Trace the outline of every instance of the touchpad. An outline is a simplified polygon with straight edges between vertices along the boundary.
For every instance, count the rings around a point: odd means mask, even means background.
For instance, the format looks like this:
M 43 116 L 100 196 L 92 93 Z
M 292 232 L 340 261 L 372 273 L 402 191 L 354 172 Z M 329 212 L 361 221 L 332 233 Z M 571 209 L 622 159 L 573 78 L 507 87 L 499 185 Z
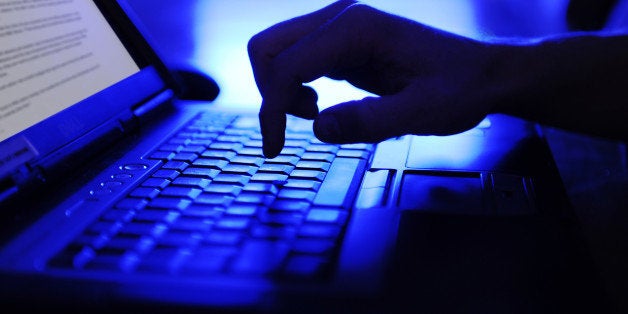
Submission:
M 404 173 L 399 197 L 399 207 L 403 209 L 431 212 L 459 214 L 489 214 L 490 212 L 485 205 L 484 196 L 482 186 L 482 177 L 480 173 L 447 172 L 430 171 L 426 172 L 408 172 Z

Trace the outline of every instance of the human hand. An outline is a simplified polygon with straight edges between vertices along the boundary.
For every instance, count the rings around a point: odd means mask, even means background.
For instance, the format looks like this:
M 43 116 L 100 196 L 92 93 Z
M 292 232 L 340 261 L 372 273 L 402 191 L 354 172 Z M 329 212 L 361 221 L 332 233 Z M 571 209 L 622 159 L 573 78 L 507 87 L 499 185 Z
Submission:
M 336 143 L 365 142 L 373 143 L 405 134 L 430 135 L 446 135 L 460 132 L 476 126 L 493 108 L 488 96 L 492 90 L 491 55 L 494 50 L 490 45 L 435 29 L 404 18 L 386 13 L 353 1 L 341 0 L 318 11 L 277 24 L 256 35 L 250 40 L 248 48 L 255 79 L 263 99 L 259 115 L 265 156 L 271 158 L 279 155 L 285 140 L 286 114 L 314 120 L 314 132 L 321 141 Z M 355 86 L 380 96 L 338 104 L 318 113 L 316 92 L 305 84 L 323 76 L 347 81 Z

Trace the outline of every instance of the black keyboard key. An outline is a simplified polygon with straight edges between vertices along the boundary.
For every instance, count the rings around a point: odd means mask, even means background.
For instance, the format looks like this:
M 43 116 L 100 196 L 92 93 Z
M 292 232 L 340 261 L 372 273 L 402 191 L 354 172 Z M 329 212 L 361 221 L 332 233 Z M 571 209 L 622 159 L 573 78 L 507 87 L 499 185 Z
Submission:
M 198 157 L 198 155 L 194 153 L 190 153 L 183 152 L 176 154 L 172 159 L 172 161 L 181 161 L 186 162 L 186 166 L 187 168 L 187 164 L 191 163 L 197 159 Z M 184 170 L 182 169 L 176 169 L 179 170 Z
M 250 235 L 254 238 L 260 239 L 275 240 L 285 240 L 287 241 L 293 239 L 296 235 L 296 229 L 292 227 L 280 226 L 258 225 L 252 227 L 250 231 Z
M 229 215 L 240 216 L 252 216 L 256 215 L 258 211 L 258 206 L 256 205 L 242 204 L 232 204 L 227 208 L 225 213 Z
M 316 194 L 315 192 L 309 190 L 284 188 L 279 192 L 278 197 L 280 199 L 291 199 L 304 201 L 311 202 L 315 198 Z
M 161 170 L 157 170 L 152 176 L 152 177 L 157 178 L 162 178 L 166 179 L 173 180 L 180 175 L 180 172 L 175 170 L 171 170 L 159 169 Z
M 202 192 L 202 191 L 203 190 L 189 187 L 180 187 L 170 186 L 172 187 L 168 187 L 162 191 L 160 196 L 171 197 L 188 198 L 193 200 L 199 196 Z
M 290 173 L 290 178 L 299 179 L 310 180 L 323 181 L 326 175 L 326 172 L 322 171 L 312 170 L 306 170 L 296 169 Z
M 251 181 L 258 182 L 268 182 L 266 183 L 279 182 L 285 181 L 288 179 L 288 175 L 276 173 L 260 173 L 262 172 L 254 174 L 251 178 Z
M 243 187 L 239 185 L 227 184 L 216 183 L 212 183 L 204 189 L 204 191 L 210 193 L 223 194 L 227 194 L 232 196 L 236 196 L 242 191 Z
M 230 162 L 232 164 L 238 164 L 259 167 L 264 163 L 264 159 L 260 157 L 254 156 L 237 156 L 233 158 L 232 158 Z M 242 152 L 239 153 L 242 154 Z
M 119 209 L 132 210 L 139 210 L 145 207 L 148 203 L 146 200 L 137 198 L 125 198 L 117 203 L 115 207 Z
M 196 204 L 206 205 L 219 206 L 225 207 L 229 205 L 233 201 L 234 197 L 229 195 L 210 193 L 204 193 L 195 199 Z
M 210 168 L 221 170 L 229 163 L 228 161 L 223 159 L 219 159 L 201 158 L 202 159 L 198 159 L 191 164 L 195 167 Z
M 256 274 L 262 275 L 277 271 L 286 257 L 289 251 L 290 246 L 286 243 L 278 241 L 248 241 L 243 247 L 242 252 L 234 262 L 231 270 L 237 273 Z
M 231 174 L 238 174 L 250 176 L 256 173 L 257 169 L 257 167 L 253 166 L 238 164 L 229 164 L 222 169 L 222 173 Z
M 241 233 L 237 231 L 214 230 L 206 236 L 204 242 L 210 245 L 236 246 L 241 242 L 243 237 Z
M 285 212 L 304 212 L 309 209 L 310 204 L 307 202 L 298 201 L 284 200 L 276 200 L 269 208 L 270 211 Z
M 252 182 L 244 186 L 243 190 L 247 192 L 267 193 L 268 194 L 276 195 L 278 192 L 277 186 L 271 183 L 256 182 Z
M 169 226 L 169 232 L 173 232 L 198 233 L 204 233 L 209 231 L 215 222 L 211 219 L 195 218 L 184 216 L 179 218 Z
M 276 173 L 288 175 L 293 171 L 295 167 L 292 165 L 267 163 L 260 166 L 258 172 L 263 173 Z
M 299 169 L 311 170 L 324 171 L 328 171 L 331 165 L 330 163 L 321 161 L 301 161 L 295 166 Z
M 327 261 L 323 258 L 314 256 L 292 255 L 287 261 L 284 269 L 283 270 L 283 275 L 290 277 L 305 278 L 313 278 L 317 277 L 324 271 Z
M 144 198 L 151 199 L 156 197 L 160 192 L 160 190 L 155 188 L 141 187 L 134 190 L 129 194 L 131 197 Z
M 329 223 L 340 224 L 344 223 L 347 214 L 343 211 L 334 209 L 325 209 L 311 208 L 306 218 L 307 222 L 322 223 Z
M 264 162 L 266 163 L 277 164 L 283 164 L 295 166 L 298 162 L 299 161 L 299 157 L 293 156 L 281 156 L 281 155 L 272 159 L 268 159 Z
M 159 197 L 151 201 L 148 205 L 149 208 L 163 209 L 184 210 L 191 204 L 191 200 L 186 199 Z
M 251 178 L 251 177 L 247 175 L 233 174 L 225 174 L 221 173 L 214 178 L 214 182 L 228 184 L 236 184 L 242 186 L 244 186 Z
M 301 226 L 299 230 L 299 237 L 316 238 L 330 238 L 334 239 L 338 237 L 341 231 L 341 227 L 337 225 L 329 224 L 310 224 L 306 223 Z
M 327 172 L 326 179 L 322 184 L 317 196 L 314 201 L 314 204 L 319 205 L 341 207 L 346 205 L 349 194 L 351 188 L 357 188 L 357 186 L 352 185 L 352 179 L 355 175 L 357 171 L 365 166 L 365 160 L 346 158 L 336 158 L 332 164 L 329 171 Z
M 173 159 L 176 155 L 174 152 L 170 152 L 158 151 L 153 153 L 152 153 L 149 158 L 150 159 L 155 159 L 164 161 L 168 161 Z
M 301 156 L 301 160 L 320 161 L 328 162 L 332 162 L 334 160 L 335 156 L 334 154 L 330 153 L 309 152 L 307 152 Z
M 337 153 L 337 157 L 356 158 L 364 159 L 366 160 L 370 157 L 370 153 L 368 151 L 354 150 L 348 150 L 342 149 Z
M 158 248 L 163 248 L 167 247 L 174 248 L 188 249 L 196 247 L 201 241 L 202 237 L 200 233 L 192 232 L 186 232 L 174 230 L 170 230 L 155 241 Z
M 295 179 L 289 179 L 283 187 L 286 188 L 305 189 L 314 191 L 318 191 L 321 185 L 321 182 L 309 180 Z
M 137 212 L 132 221 L 139 222 L 161 222 L 169 224 L 175 221 L 180 215 L 180 213 L 176 211 L 160 210 L 147 210 L 149 209 Z
M 163 165 L 162 166 L 161 168 L 163 169 L 172 170 L 182 171 L 186 169 L 189 165 L 187 162 L 181 161 L 169 161 Z
M 158 248 L 150 252 L 144 256 L 135 269 L 140 272 L 161 273 L 167 273 L 172 274 L 177 273 L 181 265 L 190 254 L 188 250 L 176 248 L 177 247 L 170 247 L 166 248 Z
M 216 222 L 215 227 L 222 230 L 229 230 L 233 231 L 240 230 L 244 230 L 248 228 L 250 224 L 250 219 L 246 217 L 223 217 Z
M 203 178 L 195 177 L 187 177 L 183 176 L 178 178 L 173 181 L 173 185 L 177 186 L 190 187 L 205 189 L 211 182 L 211 180 Z
M 199 177 L 211 179 L 215 178 L 220 172 L 220 170 L 214 169 L 195 167 L 190 167 L 183 172 L 184 175 L 189 176 Z
M 171 182 L 170 180 L 162 178 L 147 178 L 142 184 L 143 187 L 150 187 L 160 189 L 162 189 L 169 185 Z
M 228 161 L 237 155 L 236 152 L 227 150 L 206 150 L 202 155 L 202 157 L 220 159 Z

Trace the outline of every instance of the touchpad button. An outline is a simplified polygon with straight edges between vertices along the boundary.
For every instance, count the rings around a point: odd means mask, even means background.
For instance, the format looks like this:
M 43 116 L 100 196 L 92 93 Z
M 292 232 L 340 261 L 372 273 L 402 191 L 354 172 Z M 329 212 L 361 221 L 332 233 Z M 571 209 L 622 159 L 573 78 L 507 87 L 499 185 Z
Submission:
M 482 177 L 480 173 L 461 173 L 460 172 L 409 172 L 404 173 L 399 197 L 399 207 L 403 209 L 431 212 L 459 214 L 489 214 L 490 212 L 484 204 L 482 184 Z

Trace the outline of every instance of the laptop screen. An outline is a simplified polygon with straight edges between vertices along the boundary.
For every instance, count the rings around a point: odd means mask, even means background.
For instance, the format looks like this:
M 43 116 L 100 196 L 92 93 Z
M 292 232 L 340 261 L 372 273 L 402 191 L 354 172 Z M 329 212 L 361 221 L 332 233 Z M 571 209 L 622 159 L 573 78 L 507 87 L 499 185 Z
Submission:
M 32 2 L 16 1 L 0 2 L 0 142 L 138 72 L 139 68 L 98 9 L 92 1 L 64 0 L 66 1 L 42 1 Z

